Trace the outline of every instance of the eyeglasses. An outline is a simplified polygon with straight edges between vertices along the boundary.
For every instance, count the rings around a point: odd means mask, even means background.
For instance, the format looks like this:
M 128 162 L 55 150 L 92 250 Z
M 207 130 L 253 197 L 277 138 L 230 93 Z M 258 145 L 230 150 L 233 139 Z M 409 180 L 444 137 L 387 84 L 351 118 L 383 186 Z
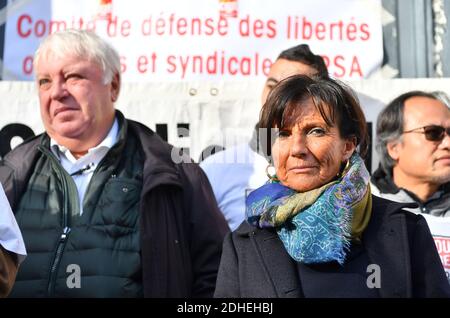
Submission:
M 445 128 L 441 126 L 435 125 L 431 125 L 427 126 L 421 127 L 406 131 L 403 132 L 404 134 L 407 133 L 415 132 L 420 133 L 424 133 L 426 139 L 430 141 L 441 141 L 444 139 L 445 135 L 446 134 L 450 136 L 450 127 Z M 420 130 L 423 129 L 423 131 L 417 131 Z

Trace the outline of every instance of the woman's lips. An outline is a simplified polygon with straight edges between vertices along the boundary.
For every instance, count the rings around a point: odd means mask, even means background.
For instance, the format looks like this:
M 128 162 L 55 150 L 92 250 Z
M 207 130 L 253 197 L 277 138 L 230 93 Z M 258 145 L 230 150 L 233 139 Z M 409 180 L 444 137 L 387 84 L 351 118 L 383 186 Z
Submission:
M 289 172 L 298 173 L 303 173 L 310 172 L 312 170 L 317 169 L 317 166 L 309 165 L 303 165 L 301 166 L 296 166 L 288 169 Z

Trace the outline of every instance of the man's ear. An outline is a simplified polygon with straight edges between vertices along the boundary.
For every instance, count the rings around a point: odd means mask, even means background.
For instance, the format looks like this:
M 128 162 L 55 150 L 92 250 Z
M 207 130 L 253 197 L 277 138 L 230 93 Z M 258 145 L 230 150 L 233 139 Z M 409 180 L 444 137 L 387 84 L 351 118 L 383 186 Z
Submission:
M 118 73 L 114 75 L 112 80 L 111 83 L 111 98 L 113 102 L 116 102 L 118 98 L 120 90 L 121 82 L 120 74 Z
M 394 161 L 397 161 L 399 158 L 400 142 L 398 141 L 390 141 L 392 142 L 388 142 L 386 146 L 388 154 Z

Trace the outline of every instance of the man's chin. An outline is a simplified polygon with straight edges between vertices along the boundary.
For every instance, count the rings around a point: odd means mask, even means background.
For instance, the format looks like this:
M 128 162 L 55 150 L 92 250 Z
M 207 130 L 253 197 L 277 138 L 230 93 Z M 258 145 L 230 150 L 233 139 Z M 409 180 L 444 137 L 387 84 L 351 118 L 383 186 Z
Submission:
M 449 167 L 445 169 L 440 169 L 439 173 L 438 173 L 434 176 L 433 180 L 435 183 L 440 185 L 445 184 L 450 182 L 450 167 Z
M 79 139 L 82 134 L 82 131 L 81 127 L 65 127 L 65 129 L 56 129 L 49 135 L 58 142 L 58 140 L 77 139 Z

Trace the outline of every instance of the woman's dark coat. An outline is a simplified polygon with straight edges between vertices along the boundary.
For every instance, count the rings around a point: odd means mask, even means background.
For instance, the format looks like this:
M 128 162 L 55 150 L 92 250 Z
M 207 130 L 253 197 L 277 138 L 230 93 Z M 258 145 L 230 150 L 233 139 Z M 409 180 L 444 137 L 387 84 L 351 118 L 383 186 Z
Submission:
M 375 287 L 379 297 L 450 297 L 450 288 L 433 240 L 424 217 L 401 210 L 404 205 L 373 197 L 373 209 L 371 219 L 362 237 L 362 244 L 365 248 L 368 263 L 378 265 L 380 270 L 379 288 Z M 305 293 L 301 286 L 302 282 L 311 284 L 311 279 L 320 292 L 313 297 L 323 297 L 330 294 L 330 290 L 320 290 L 321 286 L 329 286 L 329 275 L 315 273 L 312 279 L 313 271 L 302 270 L 299 278 L 299 266 L 287 253 L 282 243 L 273 229 L 256 229 L 245 222 L 235 231 L 227 235 L 224 242 L 223 251 L 214 297 L 304 297 Z M 367 277 L 373 272 L 368 267 Z M 341 272 L 345 272 L 346 263 Z M 336 285 L 336 289 L 345 288 Z M 352 286 L 344 287 L 351 290 Z M 366 267 L 361 270 L 366 273 Z

